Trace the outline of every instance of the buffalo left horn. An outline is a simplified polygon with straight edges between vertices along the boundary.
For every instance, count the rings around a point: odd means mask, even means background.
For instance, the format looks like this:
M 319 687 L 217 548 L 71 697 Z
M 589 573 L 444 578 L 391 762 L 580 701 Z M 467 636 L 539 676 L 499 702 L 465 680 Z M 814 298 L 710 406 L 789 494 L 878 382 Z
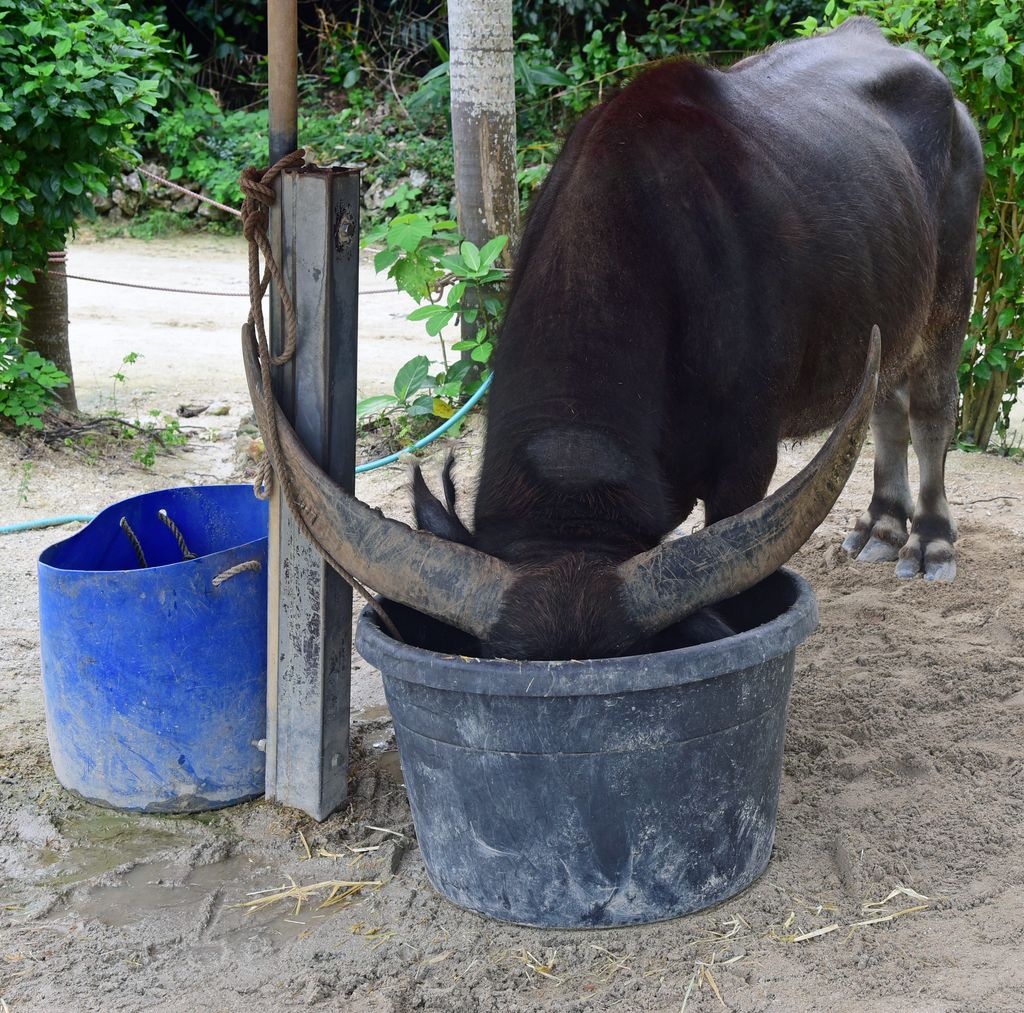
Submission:
M 300 513 L 327 556 L 362 583 L 386 597 L 441 620 L 484 640 L 499 612 L 501 601 L 513 579 L 509 565 L 478 550 L 409 528 L 406 524 L 387 518 L 344 491 L 313 460 L 274 399 L 271 409 L 275 414 L 282 457 L 274 465 L 285 472 L 277 480 L 291 482 Z M 265 412 L 260 369 L 254 341 L 248 327 L 243 329 L 243 355 L 249 388 L 259 417 Z
M 798 474 L 770 496 L 738 514 L 708 526 L 693 535 L 666 542 L 621 564 L 617 571 L 624 585 L 621 593 L 627 617 L 647 633 L 656 633 L 698 610 L 743 592 L 776 571 L 801 547 L 827 515 L 852 472 L 864 440 L 876 389 L 880 355 L 880 335 L 877 325 L 872 329 L 866 365 L 859 389 L 842 419 L 814 459 Z

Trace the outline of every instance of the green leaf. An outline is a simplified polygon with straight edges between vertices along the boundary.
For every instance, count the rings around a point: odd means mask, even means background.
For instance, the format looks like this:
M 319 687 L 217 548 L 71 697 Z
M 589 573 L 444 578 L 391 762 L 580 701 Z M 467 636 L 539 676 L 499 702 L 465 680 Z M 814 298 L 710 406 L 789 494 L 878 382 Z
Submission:
M 419 302 L 428 297 L 431 283 L 440 275 L 429 261 L 425 263 L 413 258 L 407 258 L 396 263 L 391 270 L 391 275 L 400 289 L 406 292 Z
M 430 394 L 424 394 L 407 406 L 407 411 L 410 416 L 417 417 L 425 416 L 434 414 L 434 399 Z
M 443 329 L 452 319 L 456 315 L 454 310 L 441 309 L 441 312 L 436 314 L 426 321 L 426 330 L 429 335 L 434 337 L 438 336 Z
M 388 234 L 388 244 L 394 246 L 399 246 L 407 252 L 412 253 L 416 251 L 422 239 L 431 236 L 433 231 L 432 225 L 424 219 L 417 216 L 401 216 L 391 224 Z
M 474 367 L 470 361 L 460 360 L 451 365 L 448 370 L 446 376 L 446 380 L 457 384 L 461 384 L 465 378 L 467 373 Z
M 508 236 L 504 235 L 500 235 L 495 237 L 487 242 L 480 252 L 480 257 L 482 265 L 489 268 L 496 260 L 508 243 Z
M 464 275 L 468 270 L 465 262 L 461 256 L 446 255 L 439 258 L 440 264 L 451 272 L 458 276 Z
M 389 394 L 372 396 L 361 401 L 356 405 L 356 418 L 360 419 L 379 414 L 384 410 L 389 407 L 395 406 L 398 402 L 394 396 Z
M 377 273 L 381 273 L 387 269 L 398 260 L 401 255 L 401 251 L 396 249 L 386 249 L 377 253 L 374 258 L 374 268 Z
M 981 66 L 983 77 L 987 80 L 994 80 L 1006 63 L 1005 57 L 1001 55 L 995 55 L 986 59 Z
M 7 224 L 12 227 L 17 225 L 20 218 L 20 214 L 17 208 L 12 205 L 4 205 L 0 210 L 0 218 Z
M 489 359 L 493 349 L 493 345 L 489 342 L 483 342 L 475 347 L 471 354 L 471 358 L 475 361 L 481 363 L 486 363 Z
M 406 403 L 411 395 L 422 388 L 426 382 L 429 372 L 429 359 L 425 356 L 417 356 L 403 365 L 396 376 L 394 383 L 394 389 L 395 395 L 399 402 Z
M 467 239 L 460 245 L 460 254 L 468 269 L 472 272 L 479 271 L 481 266 L 481 252 L 477 246 Z
M 421 306 L 409 313 L 406 318 L 410 321 L 418 321 L 428 319 L 440 313 L 446 312 L 445 308 L 430 303 L 429 305 Z

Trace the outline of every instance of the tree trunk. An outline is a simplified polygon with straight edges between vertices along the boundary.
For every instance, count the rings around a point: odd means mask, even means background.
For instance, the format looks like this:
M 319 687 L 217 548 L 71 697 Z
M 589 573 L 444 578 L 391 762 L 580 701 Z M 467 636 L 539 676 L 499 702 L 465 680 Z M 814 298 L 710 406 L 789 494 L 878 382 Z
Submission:
M 70 380 L 68 386 L 53 391 L 61 406 L 72 411 L 78 411 L 69 345 L 67 281 L 64 275 L 64 255 L 62 250 L 58 256 L 51 254 L 51 265 L 57 273 L 43 270 L 36 272 L 36 281 L 22 285 L 21 294 L 29 309 L 24 319 L 20 341 L 26 347 L 36 351 L 68 376 Z
M 495 235 L 506 234 L 514 240 L 518 225 L 519 199 L 516 171 L 516 133 L 511 0 L 449 0 L 448 9 L 450 56 L 451 108 L 458 224 L 461 234 L 480 248 Z M 472 340 L 476 326 L 462 321 L 463 340 Z M 503 253 L 504 264 L 511 265 L 511 241 Z

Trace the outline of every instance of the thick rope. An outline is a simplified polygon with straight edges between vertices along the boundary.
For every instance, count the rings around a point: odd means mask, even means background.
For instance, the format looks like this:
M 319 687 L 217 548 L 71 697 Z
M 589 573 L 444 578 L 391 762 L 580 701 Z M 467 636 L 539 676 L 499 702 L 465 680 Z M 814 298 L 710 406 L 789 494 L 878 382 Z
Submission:
M 218 587 L 226 581 L 239 574 L 248 571 L 259 572 L 262 568 L 261 564 L 259 560 L 253 559 L 238 564 L 223 571 L 212 578 L 212 583 L 214 587 Z
M 164 509 L 158 510 L 158 517 L 169 529 L 175 538 L 181 552 L 183 561 L 187 561 L 197 558 L 195 554 L 191 552 L 187 545 L 183 534 Z
M 148 566 L 142 547 L 137 537 L 124 516 L 119 521 L 119 526 L 131 543 L 141 568 L 148 568 Z
M 190 190 L 185 187 L 166 179 L 139 166 L 136 170 L 143 175 L 166 186 L 174 189 L 237 217 L 241 217 L 241 212 L 234 208 L 216 201 L 200 193 Z
M 251 167 L 242 171 L 240 186 L 244 195 L 241 214 L 244 234 L 249 243 L 248 269 L 250 300 L 250 312 L 242 331 L 243 342 L 255 342 L 260 370 L 260 390 L 250 389 L 256 420 L 264 440 L 267 455 L 254 482 L 254 491 L 264 499 L 270 493 L 272 481 L 277 480 L 283 496 L 302 533 L 329 564 L 374 610 L 389 633 L 399 642 L 403 640 L 393 622 L 369 590 L 330 556 L 306 522 L 288 471 L 284 464 L 276 416 L 277 403 L 273 393 L 271 367 L 285 364 L 293 357 L 296 344 L 297 324 L 293 300 L 280 267 L 275 260 L 268 236 L 269 211 L 277 199 L 273 184 L 282 171 L 304 164 L 304 150 L 300 149 L 285 156 L 263 173 Z M 272 279 L 281 302 L 285 324 L 284 346 L 277 356 L 271 354 L 262 305 L 263 297 Z M 266 268 L 260 276 L 260 258 L 262 254 Z

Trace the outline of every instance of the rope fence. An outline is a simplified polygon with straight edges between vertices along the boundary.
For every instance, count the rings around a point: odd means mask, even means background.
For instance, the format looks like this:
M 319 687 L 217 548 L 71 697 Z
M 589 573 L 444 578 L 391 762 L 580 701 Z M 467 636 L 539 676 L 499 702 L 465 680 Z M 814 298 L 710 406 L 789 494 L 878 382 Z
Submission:
M 128 288 L 190 295 L 235 297 L 248 298 L 248 292 L 240 291 L 224 291 L 185 289 L 171 287 L 141 284 L 79 275 L 56 271 L 51 268 L 47 270 L 51 276 Z M 386 289 L 360 290 L 359 295 L 395 294 L 402 291 L 396 287 Z
M 47 271 L 51 276 L 94 283 L 151 291 L 190 295 L 248 298 L 250 294 L 246 291 L 224 291 L 185 289 L 165 286 L 151 285 L 73 274 L 57 270 L 50 266 Z M 189 189 L 139 166 L 135 170 L 148 178 L 239 218 L 242 218 L 242 211 L 217 201 L 201 193 Z M 402 291 L 396 287 L 370 290 L 359 290 L 359 295 L 393 294 Z M 66 264 L 66 251 L 52 251 L 49 255 L 50 264 Z
M 136 171 L 147 177 L 164 185 L 206 203 L 232 215 L 241 218 L 241 211 L 230 206 L 218 202 L 207 196 L 175 183 L 139 166 Z

